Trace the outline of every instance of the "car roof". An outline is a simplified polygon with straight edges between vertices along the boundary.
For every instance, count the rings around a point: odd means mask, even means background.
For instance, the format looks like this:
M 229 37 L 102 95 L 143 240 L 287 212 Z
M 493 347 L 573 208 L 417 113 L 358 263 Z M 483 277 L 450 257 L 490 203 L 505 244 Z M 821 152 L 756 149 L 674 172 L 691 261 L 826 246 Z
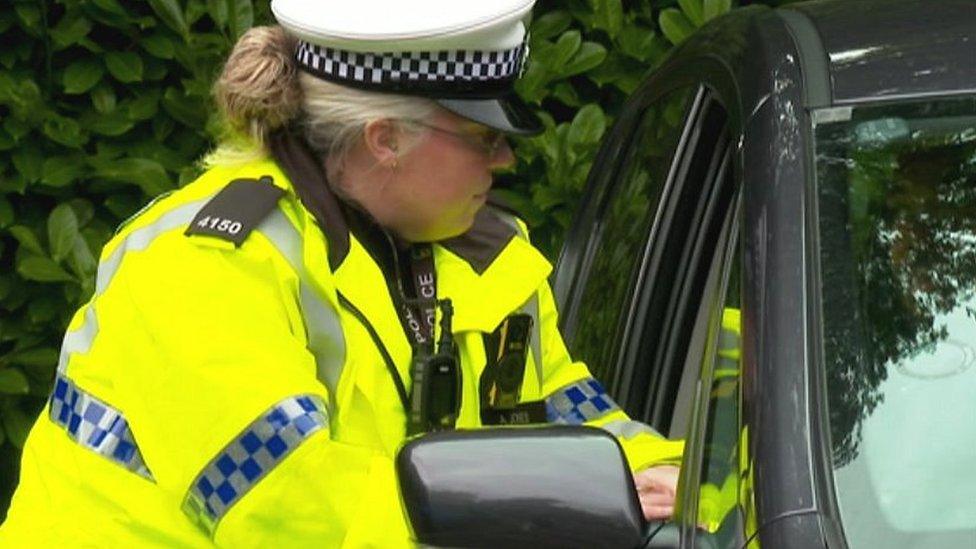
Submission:
M 829 70 L 832 104 L 860 102 L 899 97 L 976 92 L 976 3 L 972 0 L 824 0 L 787 5 L 782 11 L 795 11 L 804 15 L 819 36 L 820 45 L 797 40 L 800 50 L 818 49 Z

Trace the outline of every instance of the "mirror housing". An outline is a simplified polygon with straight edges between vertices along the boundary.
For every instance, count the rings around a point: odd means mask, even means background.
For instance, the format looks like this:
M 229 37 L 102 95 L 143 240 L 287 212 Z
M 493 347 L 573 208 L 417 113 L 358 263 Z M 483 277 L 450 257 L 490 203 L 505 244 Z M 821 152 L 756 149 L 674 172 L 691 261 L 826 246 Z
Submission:
M 423 545 L 446 547 L 579 547 L 634 548 L 642 545 L 645 523 L 630 471 L 620 445 L 615 438 L 603 430 L 581 426 L 547 426 L 434 432 L 410 441 L 398 453 L 396 465 L 402 496 L 417 542 Z

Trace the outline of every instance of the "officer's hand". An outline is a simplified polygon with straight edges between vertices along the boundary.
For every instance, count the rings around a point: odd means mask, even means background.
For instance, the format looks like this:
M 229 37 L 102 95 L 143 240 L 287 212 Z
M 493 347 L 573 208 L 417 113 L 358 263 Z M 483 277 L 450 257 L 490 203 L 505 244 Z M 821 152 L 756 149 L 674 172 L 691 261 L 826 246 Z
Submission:
M 634 474 L 634 479 L 643 513 L 647 520 L 665 520 L 670 518 L 673 513 L 679 471 L 679 467 L 667 465 L 650 467 Z

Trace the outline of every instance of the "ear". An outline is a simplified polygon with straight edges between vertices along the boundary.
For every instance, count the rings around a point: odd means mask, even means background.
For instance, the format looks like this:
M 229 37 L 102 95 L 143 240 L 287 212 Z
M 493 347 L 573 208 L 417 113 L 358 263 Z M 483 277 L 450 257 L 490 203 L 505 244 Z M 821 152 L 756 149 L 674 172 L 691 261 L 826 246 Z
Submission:
M 365 125 L 363 133 L 364 141 L 367 150 L 377 163 L 386 166 L 391 166 L 395 164 L 399 154 L 398 139 L 400 135 L 395 123 L 389 119 L 378 119 L 370 122 Z

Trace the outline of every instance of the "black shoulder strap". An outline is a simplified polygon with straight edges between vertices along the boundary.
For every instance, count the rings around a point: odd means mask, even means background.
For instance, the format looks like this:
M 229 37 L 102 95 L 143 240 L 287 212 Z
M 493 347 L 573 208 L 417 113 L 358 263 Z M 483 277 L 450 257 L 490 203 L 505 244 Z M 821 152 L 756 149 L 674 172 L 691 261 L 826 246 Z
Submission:
M 259 179 L 241 179 L 233 180 L 212 198 L 196 215 L 185 232 L 186 236 L 195 235 L 209 235 L 233 242 L 238 247 L 244 242 L 250 233 L 274 208 L 285 191 L 274 185 L 270 176 L 263 176 Z

